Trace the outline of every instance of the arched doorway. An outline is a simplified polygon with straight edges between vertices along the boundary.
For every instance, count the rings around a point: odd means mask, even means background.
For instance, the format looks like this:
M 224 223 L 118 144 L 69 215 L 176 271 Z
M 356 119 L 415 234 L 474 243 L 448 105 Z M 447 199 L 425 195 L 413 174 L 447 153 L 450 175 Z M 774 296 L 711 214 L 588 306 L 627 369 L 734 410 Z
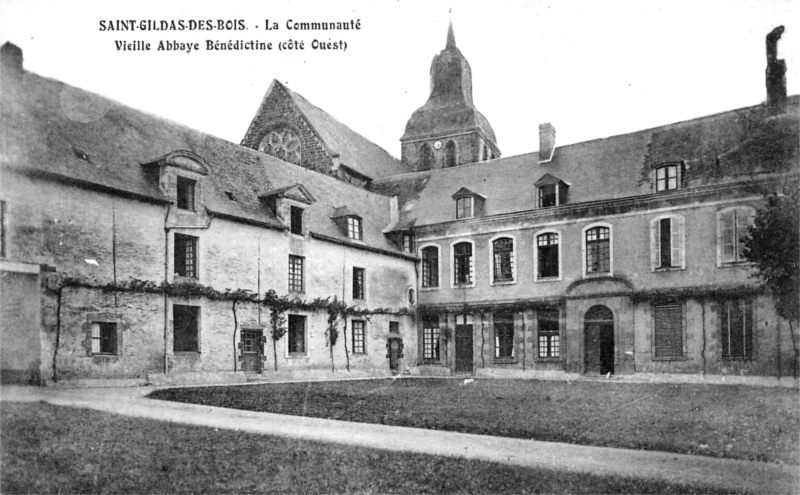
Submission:
M 614 324 L 613 313 L 606 306 L 596 305 L 587 310 L 584 318 L 585 324 L 585 330 L 584 334 L 585 340 L 584 350 L 585 354 L 585 373 L 596 373 L 603 374 L 614 373 Z

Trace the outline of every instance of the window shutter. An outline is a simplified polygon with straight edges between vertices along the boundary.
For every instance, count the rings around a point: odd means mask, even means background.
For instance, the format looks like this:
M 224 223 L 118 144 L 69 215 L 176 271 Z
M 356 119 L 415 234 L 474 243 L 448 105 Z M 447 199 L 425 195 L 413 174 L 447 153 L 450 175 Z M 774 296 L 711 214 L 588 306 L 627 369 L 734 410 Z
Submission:
M 92 333 L 91 352 L 94 354 L 100 353 L 100 324 L 95 321 L 92 325 Z
M 735 246 L 737 241 L 735 238 L 735 218 L 736 220 L 735 210 L 722 214 L 720 229 L 721 229 L 722 261 L 727 262 L 735 261 Z
M 658 219 L 651 220 L 650 228 L 651 250 L 651 271 L 655 271 L 659 267 L 660 255 L 660 224 Z
M 682 307 L 679 303 L 678 304 L 655 306 L 655 357 L 679 357 L 683 355 L 682 332 Z
M 721 332 L 722 348 L 722 353 L 723 357 L 730 357 L 730 339 L 729 316 L 729 301 L 719 303 L 719 312 Z
M 676 216 L 670 219 L 671 227 L 671 256 L 672 266 L 677 267 L 685 268 L 685 265 L 683 257 L 683 217 Z

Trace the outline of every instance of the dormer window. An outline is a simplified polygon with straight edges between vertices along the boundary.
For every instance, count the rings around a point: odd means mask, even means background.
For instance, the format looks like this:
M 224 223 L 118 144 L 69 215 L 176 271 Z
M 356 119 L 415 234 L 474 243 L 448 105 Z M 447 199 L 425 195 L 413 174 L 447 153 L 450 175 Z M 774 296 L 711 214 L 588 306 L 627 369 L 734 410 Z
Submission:
M 547 208 L 566 204 L 567 194 L 569 184 L 549 174 L 546 174 L 534 184 L 537 189 L 537 202 L 538 208 Z
M 456 219 L 473 218 L 473 197 L 462 197 L 457 199 L 456 200 Z
M 177 176 L 177 207 L 184 210 L 195 211 L 195 197 L 196 181 L 182 176 Z
M 678 165 L 668 165 L 660 167 L 656 170 L 656 191 L 658 192 L 670 190 L 674 190 L 678 188 Z
M 415 242 L 414 235 L 409 233 L 404 233 L 402 238 L 403 242 L 403 252 L 409 254 L 413 254 L 415 251 Z
M 290 233 L 298 235 L 303 235 L 303 221 L 304 209 L 296 206 L 290 206 Z
M 362 221 L 360 217 L 351 216 L 347 218 L 347 234 L 350 239 L 357 240 L 362 240 Z
M 547 184 L 539 187 L 539 208 L 545 208 L 555 206 L 558 204 L 557 201 L 558 196 L 557 189 L 555 184 Z

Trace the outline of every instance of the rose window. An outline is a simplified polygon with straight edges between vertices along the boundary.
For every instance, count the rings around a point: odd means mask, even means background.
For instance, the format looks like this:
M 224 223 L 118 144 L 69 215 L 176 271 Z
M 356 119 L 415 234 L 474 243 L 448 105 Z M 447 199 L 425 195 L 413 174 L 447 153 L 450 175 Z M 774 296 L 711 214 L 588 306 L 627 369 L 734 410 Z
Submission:
M 288 162 L 299 164 L 301 160 L 301 145 L 299 137 L 291 129 L 285 128 L 280 128 L 270 131 L 262 140 L 259 150 L 267 154 L 271 155 Z

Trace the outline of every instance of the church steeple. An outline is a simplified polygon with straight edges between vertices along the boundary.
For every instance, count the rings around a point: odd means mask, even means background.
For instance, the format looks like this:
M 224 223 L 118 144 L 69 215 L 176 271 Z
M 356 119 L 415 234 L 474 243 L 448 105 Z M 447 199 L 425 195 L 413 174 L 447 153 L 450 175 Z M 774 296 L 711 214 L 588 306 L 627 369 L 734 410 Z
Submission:
M 456 44 L 452 21 L 450 21 L 447 35 L 446 48 L 446 49 L 455 48 L 456 48 Z
M 452 21 L 448 25 L 446 46 L 432 61 L 430 72 L 430 93 L 428 101 L 411 115 L 402 138 L 402 160 L 417 170 L 455 166 L 500 157 L 494 133 L 488 121 L 473 105 L 471 67 L 457 46 Z

